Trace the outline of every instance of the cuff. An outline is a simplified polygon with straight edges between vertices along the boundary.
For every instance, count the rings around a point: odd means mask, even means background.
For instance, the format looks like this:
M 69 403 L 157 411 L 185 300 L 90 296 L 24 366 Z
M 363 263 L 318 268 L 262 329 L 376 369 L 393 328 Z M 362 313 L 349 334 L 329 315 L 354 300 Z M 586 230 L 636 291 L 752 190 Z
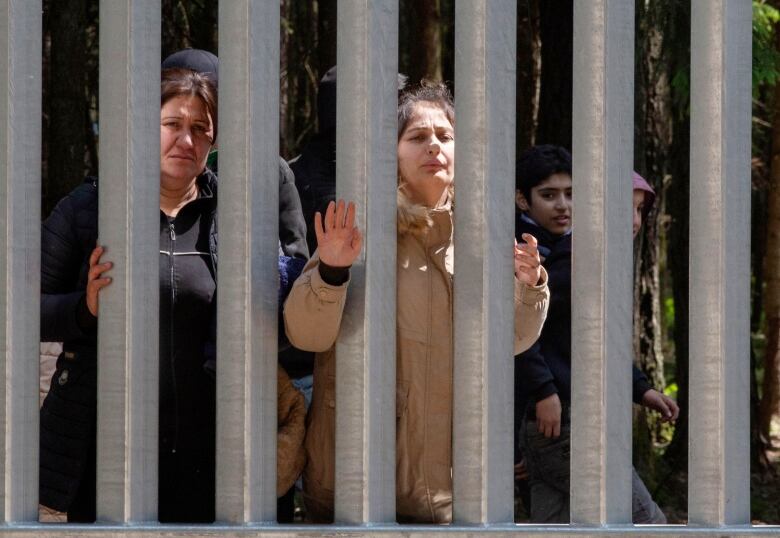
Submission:
M 345 283 L 349 280 L 349 271 L 350 267 L 334 267 L 326 264 L 320 260 L 318 266 L 318 273 L 324 283 L 333 286 L 339 286 Z
M 534 391 L 534 395 L 536 402 L 540 401 L 550 396 L 550 395 L 558 393 L 558 391 L 553 381 L 548 381 L 542 385 Z
M 536 286 L 529 286 L 521 282 L 514 276 L 514 288 L 515 300 L 523 303 L 529 306 L 533 306 L 547 299 L 549 293 L 547 285 L 548 279 L 548 274 L 542 265 L 541 270 L 540 278 Z
M 642 399 L 645 393 L 653 388 L 651 384 L 645 379 L 641 378 L 634 382 L 633 387 L 633 399 L 634 403 L 638 404 L 642 404 Z
M 76 322 L 80 329 L 86 334 L 93 334 L 97 329 L 97 317 L 90 312 L 86 304 L 86 294 L 83 294 L 76 307 Z

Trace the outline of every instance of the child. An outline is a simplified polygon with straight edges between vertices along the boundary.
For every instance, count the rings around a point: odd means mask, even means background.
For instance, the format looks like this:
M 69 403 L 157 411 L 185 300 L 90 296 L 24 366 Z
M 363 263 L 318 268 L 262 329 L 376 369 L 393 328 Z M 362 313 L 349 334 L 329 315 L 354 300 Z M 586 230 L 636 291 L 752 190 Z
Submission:
M 539 341 L 526 352 L 518 356 L 516 367 L 519 384 L 517 401 L 528 401 L 522 420 L 519 437 L 529 476 L 532 522 L 555 523 L 569 523 L 571 351 L 571 233 L 572 198 L 571 155 L 561 147 L 546 145 L 532 148 L 524 153 L 518 161 L 516 175 L 518 216 L 516 222 L 516 237 L 528 232 L 538 238 L 538 247 L 548 273 L 548 284 L 551 296 L 548 316 Z M 651 388 L 646 377 L 634 366 L 633 385 L 633 398 L 635 402 L 660 412 L 663 420 L 675 420 L 679 411 L 673 400 Z M 665 523 L 666 519 L 634 470 L 632 503 L 634 523 Z M 634 234 L 636 234 L 654 199 L 654 192 L 642 178 L 635 174 L 634 185 Z

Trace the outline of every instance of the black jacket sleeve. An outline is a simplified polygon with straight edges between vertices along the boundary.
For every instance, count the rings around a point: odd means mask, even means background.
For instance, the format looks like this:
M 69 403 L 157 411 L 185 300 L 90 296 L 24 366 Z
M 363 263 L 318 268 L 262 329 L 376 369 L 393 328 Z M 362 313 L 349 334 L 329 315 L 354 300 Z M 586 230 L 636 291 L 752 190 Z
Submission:
M 308 260 L 309 254 L 306 238 L 306 225 L 302 211 L 299 195 L 295 185 L 295 181 L 293 172 L 284 160 L 280 158 L 279 171 L 279 236 L 283 254 L 290 257 Z
M 653 388 L 648 379 L 642 371 L 633 364 L 633 375 L 632 394 L 634 403 L 641 404 L 643 395 L 649 390 Z
M 78 285 L 79 274 L 85 255 L 77 237 L 75 219 L 77 210 L 74 206 L 72 196 L 68 195 L 59 202 L 49 217 L 42 224 L 41 255 L 41 341 L 64 341 L 87 337 L 91 331 L 90 327 L 82 327 L 85 290 Z
M 529 397 L 532 402 L 536 402 L 558 392 L 555 382 L 555 379 L 541 352 L 541 347 L 538 341 L 526 351 L 516 356 L 516 366 L 522 392 Z

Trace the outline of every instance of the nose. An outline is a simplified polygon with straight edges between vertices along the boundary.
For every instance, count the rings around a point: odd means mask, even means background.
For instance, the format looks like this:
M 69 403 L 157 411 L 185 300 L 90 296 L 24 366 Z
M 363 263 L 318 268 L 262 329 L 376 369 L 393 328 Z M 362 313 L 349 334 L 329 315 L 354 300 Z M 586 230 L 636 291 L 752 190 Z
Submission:
M 178 142 L 182 145 L 186 147 L 190 147 L 194 146 L 193 139 L 193 135 L 191 129 L 183 129 L 178 138 Z
M 430 140 L 429 145 L 427 151 L 429 155 L 436 155 L 441 151 L 440 144 L 437 138 L 433 136 Z

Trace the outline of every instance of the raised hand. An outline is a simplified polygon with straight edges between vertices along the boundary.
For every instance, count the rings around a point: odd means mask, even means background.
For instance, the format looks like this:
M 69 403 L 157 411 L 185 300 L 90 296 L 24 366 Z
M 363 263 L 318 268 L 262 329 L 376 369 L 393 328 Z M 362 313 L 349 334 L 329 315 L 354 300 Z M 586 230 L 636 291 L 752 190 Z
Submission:
M 514 270 L 516 278 L 521 282 L 529 286 L 536 286 L 541 278 L 541 263 L 539 254 L 537 248 L 537 240 L 532 234 L 524 233 L 521 238 L 527 243 L 519 244 L 515 240 L 514 263 Z
M 110 284 L 112 280 L 111 277 L 100 276 L 105 272 L 113 267 L 112 262 L 108 262 L 100 263 L 100 259 L 105 250 L 103 246 L 97 246 L 92 252 L 89 259 L 89 267 L 86 291 L 86 305 L 93 316 L 98 316 L 98 294 L 100 290 Z
M 360 253 L 362 242 L 362 236 L 359 230 L 354 224 L 356 207 L 352 201 L 346 206 L 344 200 L 338 200 L 338 203 L 330 202 L 326 210 L 324 222 L 320 213 L 315 212 L 314 224 L 319 258 L 323 263 L 332 267 L 348 267 L 352 265 Z

